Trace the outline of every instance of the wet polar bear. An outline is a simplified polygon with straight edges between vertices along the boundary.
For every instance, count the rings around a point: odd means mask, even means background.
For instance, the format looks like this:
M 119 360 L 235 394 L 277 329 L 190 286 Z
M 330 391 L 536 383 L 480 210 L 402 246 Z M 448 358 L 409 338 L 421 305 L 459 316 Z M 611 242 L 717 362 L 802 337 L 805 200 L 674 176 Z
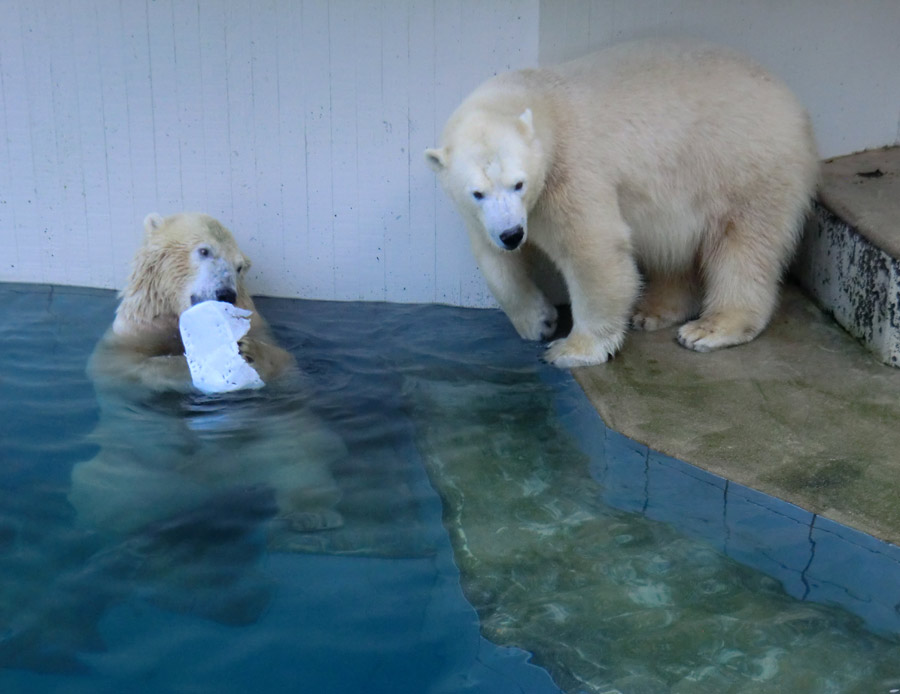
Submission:
M 621 346 L 630 320 L 634 328 L 652 330 L 689 320 L 677 331 L 680 344 L 701 352 L 751 341 L 766 327 L 776 305 L 779 281 L 797 243 L 819 174 L 816 150 L 809 117 L 787 87 L 756 64 L 725 49 L 688 41 L 626 43 L 556 67 L 504 73 L 480 86 L 455 110 L 446 125 L 440 147 L 425 154 L 465 221 L 474 254 L 494 296 L 523 339 L 547 339 L 556 331 L 556 310 L 535 284 L 530 273 L 532 243 L 556 265 L 568 287 L 574 326 L 568 337 L 552 342 L 545 357 L 560 368 L 605 363 Z
M 343 521 L 335 508 L 342 496 L 331 474 L 332 464 L 347 455 L 343 440 L 309 410 L 296 364 L 290 353 L 278 346 L 247 291 L 244 279 L 250 262 L 223 224 L 205 214 L 183 213 L 164 218 L 154 213 L 145 219 L 145 234 L 112 324 L 93 351 L 88 367 L 100 409 L 99 423 L 90 438 L 100 449 L 94 458 L 74 465 L 69 496 L 81 523 L 113 535 L 126 535 L 159 520 L 176 517 L 236 489 L 262 487 L 273 490 L 278 508 L 271 534 L 273 545 L 286 550 L 309 545 L 309 539 L 296 534 L 338 527 Z M 253 311 L 250 330 L 239 343 L 241 353 L 267 385 L 262 390 L 207 396 L 194 389 L 178 326 L 179 315 L 194 304 L 209 300 L 225 301 Z
M 200 301 L 223 301 L 253 312 L 250 331 L 240 342 L 241 353 L 267 383 L 290 372 L 295 367 L 292 356 L 274 343 L 267 324 L 257 311 L 243 281 L 251 261 L 239 248 L 232 235 L 218 220 L 200 213 L 181 213 L 165 218 L 155 213 L 145 218 L 143 243 L 136 254 L 130 276 L 117 308 L 114 322 L 97 347 L 91 361 L 90 372 L 95 382 L 120 384 L 128 382 L 158 391 L 170 390 L 191 391 L 192 383 L 178 324 L 181 313 Z

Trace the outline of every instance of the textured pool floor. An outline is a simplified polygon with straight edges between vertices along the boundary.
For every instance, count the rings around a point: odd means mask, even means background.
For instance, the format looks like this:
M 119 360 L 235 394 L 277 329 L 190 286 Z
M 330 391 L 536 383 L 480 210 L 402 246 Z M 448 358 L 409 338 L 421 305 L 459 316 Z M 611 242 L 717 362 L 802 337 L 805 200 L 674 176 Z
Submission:
M 898 549 L 653 451 L 605 428 L 566 377 L 547 371 L 544 390 L 529 383 L 459 383 L 428 378 L 412 389 L 421 418 L 421 446 L 435 486 L 440 490 L 467 597 L 477 607 L 487 638 L 531 650 L 566 692 L 889 692 L 900 685 Z M 885 637 L 878 638 L 864 628 L 863 617 Z M 843 605 L 857 614 L 823 605 Z
M 0 387 L 4 462 L 0 474 L 0 691 L 18 691 L 266 691 L 303 686 L 307 691 L 428 692 L 478 691 L 657 692 L 885 692 L 900 686 L 898 619 L 900 563 L 896 549 L 661 455 L 606 429 L 569 375 L 538 363 L 538 347 L 520 342 L 499 312 L 426 307 L 261 300 L 259 306 L 309 375 L 309 405 L 347 441 L 352 455 L 334 472 L 343 492 L 344 528 L 309 536 L 308 547 L 288 554 L 246 544 L 242 557 L 271 596 L 255 622 L 240 627 L 210 618 L 236 602 L 228 591 L 208 597 L 219 612 L 186 597 L 183 580 L 195 578 L 173 555 L 120 585 L 116 599 L 86 601 L 71 586 L 103 585 L 115 550 L 78 537 L 65 496 L 72 464 L 95 453 L 85 438 L 97 422 L 96 404 L 82 365 L 112 314 L 112 294 L 87 290 L 9 286 L 0 289 L 7 313 L 0 322 L 7 350 Z M 76 676 L 47 674 L 54 658 L 69 649 L 87 670 Z M 19 335 L 30 332 L 45 357 Z M 64 627 L 47 616 L 69 614 Z M 527 653 L 556 680 L 525 660 Z

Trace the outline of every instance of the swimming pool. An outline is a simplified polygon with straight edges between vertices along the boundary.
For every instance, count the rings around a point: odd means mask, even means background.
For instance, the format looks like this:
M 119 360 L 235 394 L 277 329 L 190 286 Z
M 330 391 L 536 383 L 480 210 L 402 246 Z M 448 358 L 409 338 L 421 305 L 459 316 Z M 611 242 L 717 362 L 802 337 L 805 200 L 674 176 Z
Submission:
M 0 692 L 269 692 L 289 688 L 320 692 L 889 692 L 900 687 L 900 551 L 649 450 L 606 429 L 569 375 L 538 363 L 539 347 L 520 342 L 500 312 L 421 306 L 261 300 L 258 305 L 307 375 L 308 390 L 274 405 L 263 396 L 181 397 L 146 403 L 127 416 L 163 418 L 179 425 L 183 443 L 165 454 L 185 463 L 209 441 L 254 427 L 254 417 L 272 407 L 305 408 L 346 443 L 347 453 L 330 470 L 341 492 L 339 528 L 298 534 L 288 546 L 271 542 L 272 491 L 248 478 L 233 486 L 220 484 L 198 504 L 116 535 L 85 526 L 68 501 L 73 468 L 97 456 L 98 403 L 83 368 L 91 349 L 110 321 L 116 300 L 110 291 L 30 285 L 0 285 L 2 351 L 0 375 Z M 166 447 L 151 439 L 145 448 L 151 458 Z M 237 456 L 245 439 L 232 437 Z

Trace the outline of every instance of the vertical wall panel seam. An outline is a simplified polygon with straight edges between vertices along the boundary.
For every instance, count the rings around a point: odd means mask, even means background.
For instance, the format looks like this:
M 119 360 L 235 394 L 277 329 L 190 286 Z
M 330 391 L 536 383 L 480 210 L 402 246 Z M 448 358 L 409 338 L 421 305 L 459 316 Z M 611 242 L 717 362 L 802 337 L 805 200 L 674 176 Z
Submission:
M 148 63 L 147 68 L 148 84 L 151 106 L 151 128 L 153 148 L 153 165 L 156 201 L 160 200 L 160 193 L 158 175 L 158 156 L 157 158 L 158 144 L 156 122 L 156 116 L 153 73 L 152 67 L 153 59 L 152 43 L 150 33 L 149 5 L 152 0 L 145 0 L 145 21 L 147 45 L 147 55 Z
M 135 195 L 135 168 L 134 145 L 132 138 L 133 132 L 131 117 L 131 102 L 130 95 L 131 87 L 126 75 L 123 79 L 123 83 L 126 119 L 126 124 L 128 147 L 128 163 L 131 181 L 131 202 L 132 216 L 137 216 L 137 201 Z M 126 36 L 124 21 L 124 13 L 122 7 L 122 3 L 128 0 L 120 0 L 119 5 L 119 14 L 120 36 Z M 124 54 L 122 57 L 124 63 Z
M 85 258 L 92 259 L 98 257 L 93 251 L 90 241 L 92 232 L 88 224 L 86 170 L 83 143 L 82 139 L 83 127 L 81 116 L 81 101 L 79 73 L 85 66 L 79 66 L 79 61 L 75 60 L 72 63 L 72 68 L 75 74 L 74 105 L 74 113 L 76 124 L 74 135 L 77 143 L 77 158 L 80 171 L 80 190 L 81 202 L 79 206 L 83 214 L 83 235 L 82 239 L 87 251 Z M 68 11 L 67 23 L 69 45 L 74 45 L 73 26 L 70 0 L 68 4 Z M 92 283 L 96 283 L 96 268 L 92 265 L 87 268 L 89 277 Z M 73 279 L 69 274 L 68 263 L 67 261 L 67 279 Z
M 327 6 L 328 65 L 329 85 L 328 89 L 330 116 L 329 123 L 330 143 L 330 151 L 333 156 L 334 150 L 334 127 L 333 92 L 332 87 L 333 81 L 331 53 L 332 55 L 331 10 L 332 5 L 328 1 Z M 336 298 L 337 294 L 336 261 L 336 248 L 334 214 L 334 208 L 330 217 L 331 241 L 331 271 L 332 283 L 331 292 L 332 298 Z M 332 206 L 334 202 L 334 170 L 333 159 L 329 178 L 330 182 Z
M 438 276 L 438 233 L 436 221 L 437 221 L 437 199 L 435 195 L 435 202 L 432 212 L 432 216 L 435 221 L 432 230 L 434 238 L 434 251 L 432 259 L 432 276 L 434 280 L 433 284 L 432 301 L 437 301 L 439 298 L 439 289 L 437 280 Z M 432 30 L 433 44 L 432 67 L 433 72 L 432 79 L 432 84 L 437 84 L 437 72 L 438 68 L 437 59 L 437 2 L 442 0 L 432 0 Z M 438 125 L 437 100 L 436 95 L 432 102 L 433 115 L 432 120 L 436 134 L 438 131 Z M 437 188 L 437 182 L 436 177 L 432 184 Z
M 355 220 L 355 234 L 364 233 L 360 226 L 360 218 L 361 198 L 359 182 L 360 142 L 360 119 L 359 108 L 360 80 L 358 47 L 360 42 L 357 32 L 359 28 L 359 22 L 358 9 L 354 8 L 352 24 L 355 41 L 354 42 L 355 52 L 353 66 L 355 87 L 357 98 L 353 100 L 354 130 L 355 138 L 353 175 L 355 179 L 355 197 L 354 214 L 350 218 Z M 358 285 L 354 290 L 353 298 L 360 299 L 365 290 Z M 369 258 L 363 258 L 363 265 L 373 260 Z M 334 263 L 337 267 L 337 257 Z M 369 234 L 369 229 L 364 231 Z
M 304 240 L 306 249 L 306 254 L 307 262 L 312 258 L 311 251 L 310 214 L 310 186 L 309 163 L 309 141 L 308 137 L 309 123 L 307 117 L 308 108 L 305 93 L 302 102 L 302 112 L 304 116 L 303 128 L 304 158 L 304 167 L 306 171 L 305 188 L 306 198 L 305 202 L 306 220 L 306 232 Z M 306 0 L 302 0 L 300 5 L 301 17 L 301 37 L 303 32 L 303 28 L 305 21 L 305 4 Z
M 171 21 L 173 26 L 172 43 L 172 56 L 175 79 L 174 82 L 176 110 L 176 123 L 179 133 L 176 139 L 178 155 L 178 175 L 180 196 L 183 206 L 185 202 L 184 169 L 184 160 L 182 148 L 182 140 L 181 133 L 183 126 L 182 118 L 183 110 L 181 107 L 183 103 L 182 101 L 187 95 L 181 93 L 180 85 L 177 78 L 179 66 L 178 55 L 178 42 L 177 35 L 174 30 L 176 24 L 175 7 L 175 1 L 170 5 L 171 11 Z
M 407 130 L 406 144 L 407 156 L 407 173 L 406 177 L 407 185 L 407 238 L 411 238 L 413 233 L 412 226 L 412 139 L 412 118 L 411 101 L 409 97 L 409 85 L 407 82 L 407 97 L 406 108 Z M 407 12 L 407 40 L 406 45 L 407 65 L 411 65 L 412 53 L 411 47 L 412 17 L 412 6 L 411 2 L 407 2 L 406 10 Z
M 277 19 L 277 9 L 275 9 L 274 41 L 276 115 L 277 145 L 276 149 L 278 178 L 276 182 L 278 194 L 278 214 L 280 222 L 279 237 L 281 253 L 281 278 L 287 277 L 288 265 L 286 249 L 287 220 L 285 215 L 284 194 L 284 181 L 285 175 L 284 158 L 284 144 L 282 136 L 281 76 L 280 53 L 279 48 L 281 41 L 280 23 Z
M 111 211 L 113 207 L 110 181 L 111 177 L 109 163 L 109 150 L 107 134 L 106 107 L 104 92 L 103 72 L 100 68 L 100 58 L 98 53 L 97 65 L 98 69 L 101 126 L 103 139 L 104 184 L 106 195 L 107 208 L 106 212 L 107 226 L 106 236 L 109 244 L 109 255 L 112 260 L 116 261 L 113 251 L 113 227 Z M 94 25 L 98 38 L 100 33 L 99 9 L 96 3 L 94 9 Z
M 61 135 L 60 116 L 57 108 L 56 83 L 53 56 L 51 55 L 49 62 L 49 92 L 54 138 L 54 152 L 55 160 L 53 164 L 55 175 L 50 179 L 53 184 L 51 191 L 56 195 L 62 195 L 62 180 L 59 175 L 61 159 L 60 150 L 60 139 Z M 56 237 L 57 229 L 52 221 L 47 226 L 48 252 L 51 258 L 48 264 L 52 270 L 57 270 L 55 252 L 58 248 Z M 62 275 L 67 280 L 67 268 L 63 268 Z
M 8 141 L 10 140 L 9 129 L 9 116 L 7 104 L 7 91 L 4 76 L 4 64 L 2 47 L 0 47 L 0 92 L 4 113 L 4 131 L 2 135 L 4 139 L 4 149 L 7 153 L 5 165 L 7 169 L 7 180 L 13 181 L 13 165 L 9 151 Z M 11 234 L 13 241 L 16 273 L 20 273 L 22 269 L 19 248 L 19 231 L 16 207 L 12 199 L 12 190 L 4 191 L 0 189 L 0 194 L 7 199 L 6 205 L 10 221 Z
M 231 101 L 231 94 L 229 60 L 230 51 L 229 44 L 229 13 L 224 4 L 222 7 L 224 17 L 223 26 L 224 41 L 225 85 L 226 122 L 228 153 L 228 189 L 231 193 L 230 198 L 231 216 L 231 222 L 234 223 L 235 217 L 234 199 L 233 152 L 232 134 Z

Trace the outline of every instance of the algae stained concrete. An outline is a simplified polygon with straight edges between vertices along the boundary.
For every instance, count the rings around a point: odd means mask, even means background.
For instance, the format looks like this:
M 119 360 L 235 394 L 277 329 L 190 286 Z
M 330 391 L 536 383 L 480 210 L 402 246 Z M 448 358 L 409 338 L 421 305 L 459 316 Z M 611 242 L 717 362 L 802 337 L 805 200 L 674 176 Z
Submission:
M 823 162 L 819 197 L 799 248 L 793 269 L 795 276 L 810 296 L 851 334 L 857 337 L 885 363 L 900 367 L 900 146 L 858 153 Z
M 898 545 L 900 540 L 900 370 L 883 365 L 791 285 L 784 290 L 780 308 L 766 332 L 747 345 L 705 354 L 689 351 L 675 344 L 675 328 L 650 333 L 630 332 L 622 352 L 609 364 L 572 370 L 575 377 L 610 427 L 650 447 Z

